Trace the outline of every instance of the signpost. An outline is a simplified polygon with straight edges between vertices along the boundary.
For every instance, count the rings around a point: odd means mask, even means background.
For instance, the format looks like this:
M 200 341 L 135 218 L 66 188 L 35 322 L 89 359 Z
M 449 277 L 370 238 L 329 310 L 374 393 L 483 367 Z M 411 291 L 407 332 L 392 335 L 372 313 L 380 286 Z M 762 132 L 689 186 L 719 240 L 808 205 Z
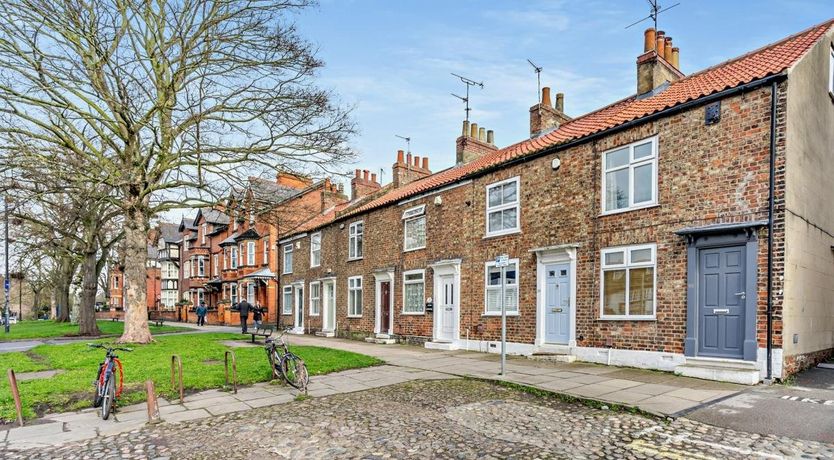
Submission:
M 501 288 L 500 293 L 501 317 L 501 346 L 500 367 L 500 371 L 499 375 L 505 375 L 506 345 L 506 315 L 505 294 L 506 268 L 509 264 L 509 256 L 506 254 L 502 254 L 496 257 L 495 262 L 496 267 L 500 268 L 501 277 L 500 275 Z

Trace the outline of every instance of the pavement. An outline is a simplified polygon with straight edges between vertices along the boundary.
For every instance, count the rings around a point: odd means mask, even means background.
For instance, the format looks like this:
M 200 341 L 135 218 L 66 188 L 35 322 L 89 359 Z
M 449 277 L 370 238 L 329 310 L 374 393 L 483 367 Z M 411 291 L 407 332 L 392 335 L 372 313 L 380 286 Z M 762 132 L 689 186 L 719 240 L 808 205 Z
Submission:
M 743 392 L 709 405 L 697 409 L 686 415 L 688 418 L 702 422 L 748 432 L 771 434 L 821 442 L 834 443 L 834 369 L 812 368 L 801 373 L 790 384 L 750 387 Z

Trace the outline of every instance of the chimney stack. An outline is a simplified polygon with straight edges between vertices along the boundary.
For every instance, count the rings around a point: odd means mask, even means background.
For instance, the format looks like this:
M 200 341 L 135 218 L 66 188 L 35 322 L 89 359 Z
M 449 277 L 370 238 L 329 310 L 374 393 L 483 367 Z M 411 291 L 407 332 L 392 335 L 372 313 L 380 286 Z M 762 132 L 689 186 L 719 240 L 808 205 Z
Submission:
M 564 93 L 557 93 L 556 98 L 556 106 L 554 107 L 551 101 L 551 89 L 548 87 L 542 87 L 541 103 L 535 105 L 530 108 L 530 138 L 537 137 L 559 127 L 563 123 L 568 122 L 571 118 L 564 113 Z
M 298 189 L 303 189 L 312 185 L 312 179 L 306 176 L 285 171 L 278 171 L 276 174 L 276 183 L 289 188 Z
M 494 132 L 483 127 L 479 127 L 477 123 L 470 123 L 468 134 L 466 131 L 466 122 L 464 122 L 464 135 L 460 136 L 456 141 L 456 164 L 467 163 L 488 153 L 499 149 L 494 144 Z
M 351 199 L 354 200 L 367 196 L 375 192 L 381 188 L 380 184 L 376 180 L 376 173 L 371 176 L 369 170 L 364 170 L 356 169 L 354 178 L 351 181 Z
M 432 174 L 428 167 L 429 165 L 428 157 L 424 156 L 408 156 L 406 161 L 402 161 L 402 151 L 398 151 L 397 160 L 392 167 L 392 178 L 393 186 L 397 188 L 421 178 Z
M 637 59 L 637 96 L 650 96 L 663 89 L 665 84 L 675 82 L 685 76 L 679 69 L 679 49 L 673 45 L 672 37 L 667 37 L 664 31 L 656 31 L 651 27 L 644 32 L 644 52 Z

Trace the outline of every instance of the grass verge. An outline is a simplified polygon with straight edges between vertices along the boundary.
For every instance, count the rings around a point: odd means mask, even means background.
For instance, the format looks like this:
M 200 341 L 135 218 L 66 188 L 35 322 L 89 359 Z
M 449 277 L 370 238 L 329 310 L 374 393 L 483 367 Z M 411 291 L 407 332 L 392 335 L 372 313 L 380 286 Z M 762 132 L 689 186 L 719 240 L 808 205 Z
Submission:
M 119 357 L 125 368 L 125 390 L 118 404 L 125 405 L 144 401 L 144 380 L 153 379 L 157 392 L 171 399 L 177 393 L 170 383 L 171 356 L 178 353 L 183 363 L 183 383 L 187 392 L 222 387 L 225 382 L 224 353 L 229 347 L 220 342 L 231 340 L 243 340 L 239 334 L 219 333 L 202 333 L 159 336 L 153 344 L 135 346 L 133 352 L 120 352 Z M 0 369 L 13 368 L 16 373 L 61 368 L 64 372 L 51 378 L 19 382 L 24 418 L 32 418 L 46 413 L 80 409 L 91 406 L 93 386 L 98 363 L 103 359 L 103 350 L 88 348 L 84 342 L 61 345 L 41 345 L 25 353 L 0 353 Z M 311 376 L 381 364 L 381 360 L 365 355 L 322 347 L 292 346 L 292 351 L 303 358 Z M 260 347 L 235 347 L 238 381 L 242 385 L 270 380 L 271 373 L 264 349 Z M 0 421 L 15 420 L 15 411 L 8 381 L 4 376 L 0 382 Z
M 16 324 L 11 324 L 9 333 L 0 332 L 0 342 L 28 339 L 67 337 L 78 336 L 78 325 L 70 323 L 57 323 L 51 320 L 46 320 L 42 321 L 23 321 Z M 115 335 L 119 336 L 123 333 L 124 323 L 105 320 L 99 320 L 97 323 L 102 335 Z M 183 331 L 187 331 L 191 329 L 185 327 L 169 326 L 164 325 L 160 327 L 154 325 L 150 325 L 150 331 L 154 334 Z

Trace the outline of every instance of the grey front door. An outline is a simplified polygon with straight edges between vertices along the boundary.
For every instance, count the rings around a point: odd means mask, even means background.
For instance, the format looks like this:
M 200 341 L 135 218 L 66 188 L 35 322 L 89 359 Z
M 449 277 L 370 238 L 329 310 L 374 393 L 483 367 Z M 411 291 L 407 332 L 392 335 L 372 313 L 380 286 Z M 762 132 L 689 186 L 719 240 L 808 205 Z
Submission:
M 745 288 L 746 252 L 745 245 L 700 249 L 699 254 L 698 299 L 699 315 L 699 341 L 698 354 L 701 356 L 743 359 L 743 351 L 746 296 Z
M 546 343 L 565 344 L 569 343 L 570 325 L 570 291 L 569 264 L 553 264 L 545 267 L 545 339 Z

